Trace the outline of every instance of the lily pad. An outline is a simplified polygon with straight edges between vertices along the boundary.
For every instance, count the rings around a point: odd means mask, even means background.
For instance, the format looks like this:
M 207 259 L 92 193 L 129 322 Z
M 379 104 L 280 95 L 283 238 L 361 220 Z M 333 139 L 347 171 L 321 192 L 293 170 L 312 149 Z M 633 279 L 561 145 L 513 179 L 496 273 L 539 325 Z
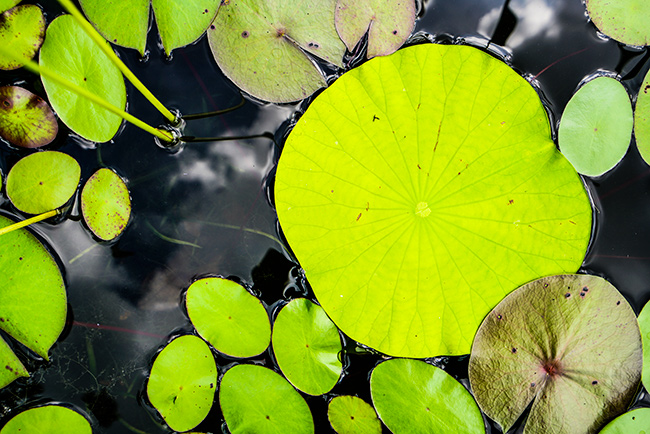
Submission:
M 0 136 L 13 145 L 26 148 L 36 148 L 52 143 L 58 132 L 58 124 L 55 116 L 49 106 L 43 99 L 23 88 L 15 86 L 0 87 Z
M 612 169 L 625 155 L 630 143 L 633 126 L 633 113 L 630 99 L 626 90 L 620 82 L 612 78 L 603 76 L 595 78 L 584 85 L 576 92 L 568 103 L 562 116 L 559 128 L 558 139 L 560 149 L 564 155 L 573 165 L 579 173 L 589 176 L 599 176 Z
M 272 343 L 277 362 L 284 375 L 298 389 L 310 395 L 321 395 L 330 391 L 337 383 L 342 371 L 342 364 L 338 357 L 342 347 L 338 330 L 321 307 L 304 298 L 300 298 L 292 301 L 282 308 L 273 325 Z
M 508 296 L 486 317 L 475 338 L 469 363 L 469 379 L 477 401 L 484 412 L 502 426 L 504 432 L 509 430 L 528 406 L 532 404 L 524 430 L 524 434 L 543 433 L 596 433 L 603 424 L 624 411 L 635 395 L 641 377 L 642 359 L 641 339 L 635 314 L 623 296 L 609 283 L 600 277 L 585 275 L 564 275 L 547 277 L 530 282 Z
M 0 0 L 0 12 L 3 12 L 12 8 L 18 4 L 22 0 Z
M 422 361 L 407 359 L 391 359 L 380 364 L 373 370 L 370 380 L 372 400 L 379 417 L 394 434 L 419 432 L 424 433 L 450 433 L 454 432 L 470 434 L 485 433 L 483 418 L 479 409 L 470 393 L 457 381 L 443 370 Z
M 90 424 L 86 418 L 77 412 L 69 408 L 56 405 L 44 405 L 46 406 L 36 407 L 22 412 L 13 417 L 0 431 L 0 434 L 46 433 L 49 434 L 92 434 L 92 429 Z
M 339 434 L 381 434 L 382 430 L 381 423 L 372 407 L 362 399 L 355 396 L 349 396 L 337 396 L 330 401 L 328 408 L 328 418 L 333 429 Z
M 646 390 L 650 390 L 650 303 L 647 303 L 642 310 L 638 317 L 638 321 L 642 338 L 643 350 L 643 360 L 642 381 Z
M 250 1 L 232 0 L 223 3 L 213 23 L 208 30 L 208 38 L 213 55 L 222 72 L 239 87 L 256 98 L 272 102 L 291 102 L 304 99 L 327 84 L 323 75 L 306 53 L 311 54 L 341 68 L 345 48 L 336 31 L 334 21 L 336 0 L 280 0 Z
M 217 385 L 217 372 L 216 363 L 209 347 L 202 339 L 191 335 L 185 335 L 177 338 L 172 341 L 159 353 L 154 361 L 149 379 L 147 383 L 147 395 L 152 405 L 156 408 L 170 428 L 176 431 L 187 431 L 194 428 L 206 417 L 212 406 Z
M 3 388 L 15 380 L 21 377 L 26 377 L 30 375 L 22 363 L 5 341 L 5 340 L 0 337 L 0 366 L 4 367 L 0 369 L 0 389 Z
M 314 424 L 310 410 L 306 402 L 294 388 L 280 375 L 269 369 L 258 365 L 240 364 L 229 369 L 222 378 L 220 385 L 219 399 L 224 418 L 231 434 L 255 433 L 260 434 L 295 433 L 309 434 L 314 432 Z
M 32 59 L 42 44 L 45 32 L 45 19 L 41 9 L 35 5 L 21 5 L 8 10 L 4 12 L 0 15 L 0 44 L 12 53 L 11 59 L 0 55 L 0 69 L 5 70 L 13 70 L 22 67 L 24 61 Z
M 186 296 L 186 303 L 188 314 L 198 333 L 220 352 L 233 357 L 252 357 L 265 351 L 269 344 L 271 336 L 271 328 L 268 315 L 261 301 L 248 292 L 244 287 L 233 281 L 223 278 L 211 277 L 197 280 L 188 288 Z
M 161 41 L 167 55 L 176 48 L 187 45 L 197 40 L 206 30 L 214 18 L 221 2 L 216 0 L 114 0 L 108 8 L 106 2 L 101 0 L 79 0 L 82 8 L 89 20 L 106 39 L 118 45 L 138 50 L 141 55 L 145 54 L 150 12 L 152 6 Z M 129 21 L 125 26 L 125 19 Z
M 650 428 L 650 408 L 640 408 L 628 412 L 618 417 L 609 423 L 601 430 L 599 434 L 632 434 L 636 433 L 641 434 L 646 434 L 646 429 Z
M 389 56 L 375 58 L 347 73 L 316 98 L 289 135 L 279 160 L 275 184 L 275 203 L 281 227 L 326 314 L 352 339 L 390 355 L 414 357 L 469 353 L 473 336 L 486 314 L 509 292 L 540 275 L 575 271 L 581 266 L 591 234 L 591 204 L 578 175 L 552 142 L 547 115 L 534 88 L 505 64 L 473 47 L 426 44 L 405 48 Z
M 641 155 L 648 165 L 650 162 L 650 69 L 646 74 L 638 94 L 635 110 L 634 125 L 634 132 L 638 149 Z
M 57 151 L 44 151 L 34 153 L 18 161 L 11 169 L 7 177 L 6 191 L 9 198 L 16 208 L 26 213 L 39 214 L 56 209 L 64 205 L 76 191 L 80 177 L 80 166 L 73 157 Z
M 368 40 L 367 58 L 391 54 L 401 47 L 410 35 L 415 25 L 416 9 L 414 0 L 337 0 L 335 20 L 337 31 L 349 51 L 353 51 L 354 47 L 358 44 L 367 32 Z
M 131 211 L 131 201 L 128 189 L 121 177 L 111 170 L 106 168 L 101 168 L 89 178 L 81 193 L 81 206 L 84 220 L 93 233 L 102 240 L 112 240 L 123 232 L 129 220 Z
M 123 76 L 119 70 L 85 32 L 71 15 L 62 15 L 50 23 L 45 41 L 40 52 L 40 66 L 68 79 L 75 84 L 90 92 L 102 97 L 117 108 L 126 109 L 126 92 Z M 75 132 L 88 140 L 96 142 L 106 142 L 116 134 L 122 122 L 120 117 L 43 76 L 42 81 L 52 106 L 63 122 Z
M 650 15 L 650 4 L 645 0 L 586 0 L 586 6 L 589 16 L 599 30 L 608 36 L 620 42 L 631 45 L 642 46 L 650 44 L 650 28 L 647 24 L 647 20 Z

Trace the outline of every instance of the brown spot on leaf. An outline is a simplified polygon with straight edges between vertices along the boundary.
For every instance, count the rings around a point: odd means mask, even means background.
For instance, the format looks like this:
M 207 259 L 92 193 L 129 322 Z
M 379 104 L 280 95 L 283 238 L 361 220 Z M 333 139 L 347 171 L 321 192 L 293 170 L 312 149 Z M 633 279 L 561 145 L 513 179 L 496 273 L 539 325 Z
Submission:
M 250 34 L 249 33 L 248 31 L 243 31 L 241 35 L 243 39 L 244 38 L 248 38 Z
M 564 294 L 565 298 L 570 298 L 571 296 L 572 295 L 568 292 Z
M 359 214 L 356 219 L 356 221 L 359 221 L 360 217 L 361 219 L 362 213 L 359 213 Z

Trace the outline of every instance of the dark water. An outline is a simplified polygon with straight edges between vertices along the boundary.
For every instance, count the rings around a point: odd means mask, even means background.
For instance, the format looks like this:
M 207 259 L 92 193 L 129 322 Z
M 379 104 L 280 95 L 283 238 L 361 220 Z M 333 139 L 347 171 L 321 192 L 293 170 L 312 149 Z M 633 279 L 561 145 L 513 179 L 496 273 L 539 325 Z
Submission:
M 189 144 L 180 152 L 173 155 L 158 148 L 149 135 L 127 124 L 113 142 L 94 147 L 64 132 L 51 147 L 73 155 L 81 163 L 83 180 L 104 164 L 115 169 L 128 180 L 133 202 L 133 219 L 118 243 L 97 244 L 78 221 L 39 225 L 37 231 L 52 245 L 65 270 L 71 315 L 64 335 L 52 350 L 50 364 L 32 359 L 33 377 L 0 391 L 1 424 L 17 409 L 46 401 L 64 401 L 89 412 L 96 433 L 167 432 L 143 399 L 146 375 L 157 350 L 175 333 L 191 330 L 180 304 L 182 292 L 196 276 L 208 274 L 234 276 L 250 284 L 272 311 L 279 300 L 307 291 L 297 269 L 278 241 L 275 213 L 268 200 L 268 188 L 286 124 L 298 107 L 250 103 L 226 116 L 189 122 L 184 134 L 199 136 L 235 136 L 274 133 L 278 142 L 265 138 Z M 514 0 L 505 3 L 497 0 L 440 0 L 428 2 L 415 30 L 441 40 L 464 38 L 467 43 L 485 47 L 492 38 L 491 50 L 503 54 L 516 70 L 535 78 L 556 122 L 580 81 L 601 69 L 618 73 L 631 95 L 635 95 L 650 64 L 647 50 L 630 49 L 598 37 L 579 0 Z M 607 277 L 626 297 L 638 313 L 650 297 L 650 201 L 648 197 L 650 170 L 639 156 L 633 143 L 625 159 L 609 175 L 586 181 L 596 203 L 597 231 L 582 270 Z M 149 40 L 149 59 L 144 63 L 135 52 L 117 48 L 121 57 L 164 104 L 185 114 L 221 109 L 237 104 L 240 95 L 214 65 L 205 37 L 192 46 L 174 51 L 172 60 L 165 59 L 153 28 Z M 369 401 L 368 373 L 381 358 L 374 355 L 349 353 L 347 374 L 332 394 L 356 394 Z M 127 83 L 129 112 L 154 125 L 162 124 L 162 117 Z M 0 85 L 19 83 L 42 94 L 38 78 L 21 72 L 0 73 Z M 313 410 L 318 432 L 329 432 L 326 416 L 327 397 L 306 397 Z M 434 360 L 467 385 L 467 357 Z M 1 145 L 0 167 L 4 175 L 22 153 Z M 217 406 L 197 431 L 220 432 L 221 416 Z M 51 20 L 61 12 L 52 0 L 41 3 Z M 0 209 L 12 213 L 12 205 L 0 198 Z M 257 359 L 272 365 L 268 352 Z M 219 358 L 222 368 L 233 361 Z

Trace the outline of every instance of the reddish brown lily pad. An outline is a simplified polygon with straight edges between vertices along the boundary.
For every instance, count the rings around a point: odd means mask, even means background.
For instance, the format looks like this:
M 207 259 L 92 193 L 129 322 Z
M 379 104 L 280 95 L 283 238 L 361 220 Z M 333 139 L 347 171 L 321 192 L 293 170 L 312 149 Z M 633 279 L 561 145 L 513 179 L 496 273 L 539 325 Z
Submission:
M 15 86 L 0 87 L 0 136 L 13 145 L 26 148 L 36 148 L 49 144 L 56 136 L 58 132 L 58 125 L 56 117 L 47 103 L 40 97 L 23 88 Z

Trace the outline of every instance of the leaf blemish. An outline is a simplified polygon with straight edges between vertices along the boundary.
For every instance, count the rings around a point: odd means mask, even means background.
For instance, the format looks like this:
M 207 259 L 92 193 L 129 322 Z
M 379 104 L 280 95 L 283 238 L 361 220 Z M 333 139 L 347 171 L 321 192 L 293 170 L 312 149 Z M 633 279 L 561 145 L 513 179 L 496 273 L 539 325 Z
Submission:
M 249 32 L 247 31 L 243 31 L 241 35 L 244 38 L 248 38 L 249 36 Z
M 568 291 L 565 295 L 565 298 L 570 298 L 571 296 L 571 295 Z

